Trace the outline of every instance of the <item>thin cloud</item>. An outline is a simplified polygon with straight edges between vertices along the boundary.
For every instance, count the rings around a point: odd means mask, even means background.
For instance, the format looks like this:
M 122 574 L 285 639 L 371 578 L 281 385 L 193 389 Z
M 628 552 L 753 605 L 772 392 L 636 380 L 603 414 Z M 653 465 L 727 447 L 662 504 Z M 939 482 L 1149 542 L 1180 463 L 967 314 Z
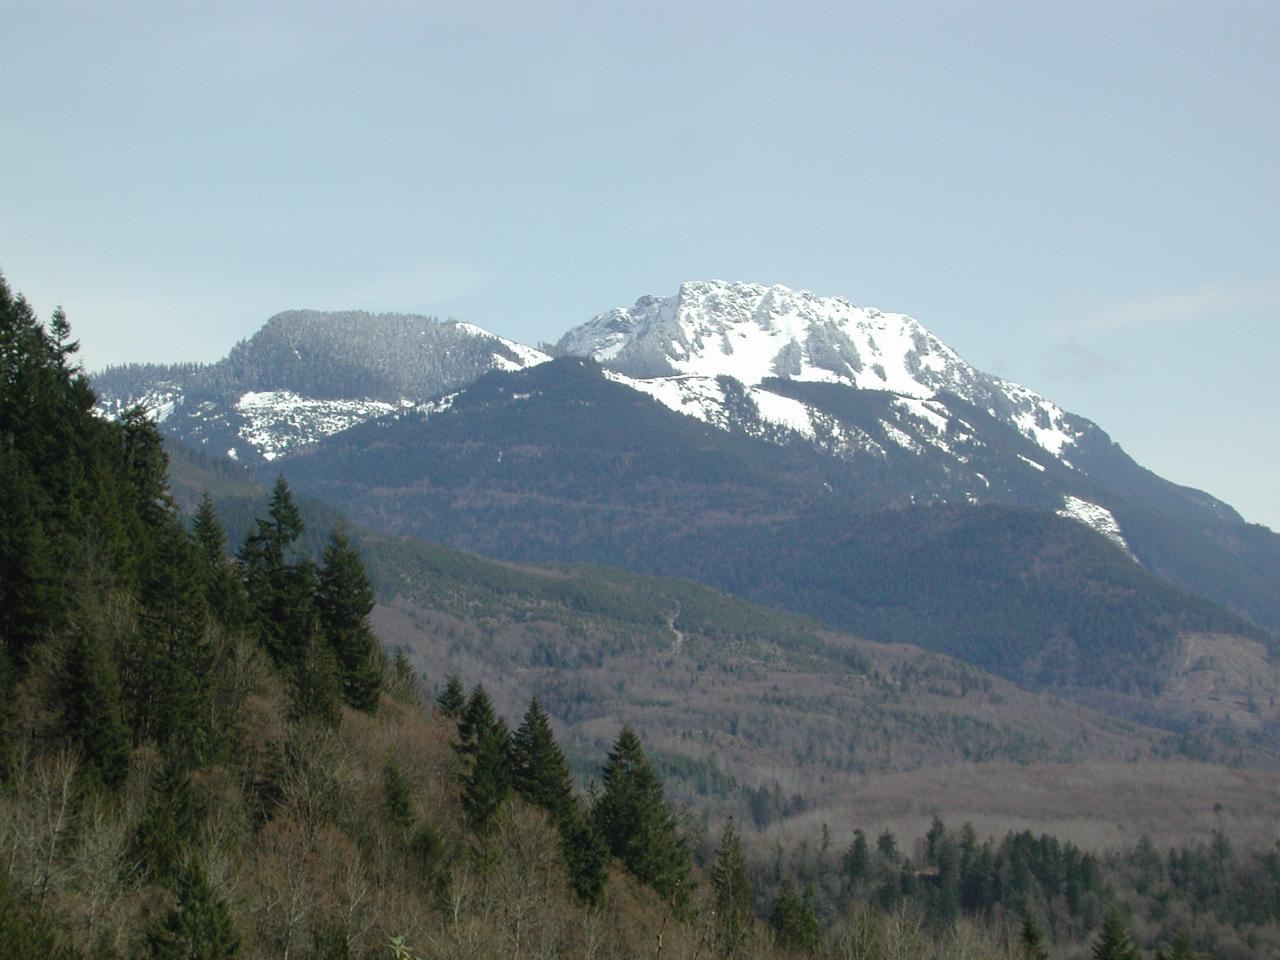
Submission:
M 1102 353 L 1078 341 L 1066 341 L 1054 346 L 1046 364 L 1046 371 L 1049 377 L 1060 380 L 1094 380 L 1110 372 L 1113 364 Z
M 1177 293 L 1138 300 L 1101 311 L 1071 326 L 1075 331 L 1092 332 L 1187 325 L 1192 325 L 1216 319 L 1227 313 L 1254 308 L 1275 302 L 1277 298 L 1277 286 L 1271 283 L 1253 287 L 1236 289 L 1212 289 L 1187 293 Z
M 401 270 L 358 278 L 354 284 L 332 288 L 322 309 L 360 309 L 376 311 L 431 311 L 441 303 L 458 300 L 484 286 L 484 276 L 478 269 L 461 263 L 445 263 L 428 265 L 413 265 Z

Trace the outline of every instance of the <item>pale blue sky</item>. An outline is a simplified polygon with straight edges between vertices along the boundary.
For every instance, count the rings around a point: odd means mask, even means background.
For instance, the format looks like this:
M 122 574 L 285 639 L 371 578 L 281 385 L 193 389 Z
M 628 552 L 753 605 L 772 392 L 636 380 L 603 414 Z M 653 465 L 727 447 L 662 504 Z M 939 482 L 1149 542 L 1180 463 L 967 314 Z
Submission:
M 551 339 L 597 312 L 699 277 L 779 282 L 915 315 L 977 366 L 1025 383 L 1099 423 L 1148 467 L 1226 499 L 1252 520 L 1280 529 L 1280 331 L 1280 4 L 1235 2 L 830 4 L 717 2 L 549 4 L 78 2 L 0 0 L 0 270 L 44 312 L 65 303 L 90 368 L 128 360 L 215 359 L 278 310 L 299 307 L 418 311 L 456 316 L 526 342 Z

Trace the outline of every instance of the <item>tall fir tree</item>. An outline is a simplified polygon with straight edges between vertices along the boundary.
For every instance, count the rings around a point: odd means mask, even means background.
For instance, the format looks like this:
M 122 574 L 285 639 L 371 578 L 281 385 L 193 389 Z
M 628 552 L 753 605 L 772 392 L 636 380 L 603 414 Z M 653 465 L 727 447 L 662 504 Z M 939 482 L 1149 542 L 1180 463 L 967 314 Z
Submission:
M 853 840 L 842 861 L 842 871 L 846 880 L 850 887 L 856 887 L 870 879 L 870 855 L 868 842 L 864 831 L 856 828 Z
M 1117 910 L 1113 908 L 1106 915 L 1101 929 L 1092 946 L 1092 955 L 1095 960 L 1141 960 L 1140 955 L 1132 943 L 1122 918 Z
M 293 559 L 290 555 L 293 546 L 303 531 L 303 522 L 284 478 L 279 476 L 272 490 L 267 519 L 260 518 L 247 536 L 239 554 L 242 576 L 247 595 L 251 619 L 262 644 L 279 666 L 296 667 L 305 657 L 316 629 L 314 565 L 304 559 Z
M 509 753 L 510 737 L 506 723 L 495 715 L 492 703 L 482 685 L 477 685 L 472 692 L 459 725 L 459 742 L 456 748 L 465 761 L 462 779 L 462 807 L 469 828 L 479 834 L 487 833 L 495 816 L 510 793 Z
M 560 822 L 561 849 L 572 886 L 579 900 L 590 909 L 598 908 L 602 902 L 612 858 L 610 848 L 593 818 L 575 802 Z
M 374 605 L 373 591 L 358 553 L 342 531 L 334 530 L 326 547 L 317 582 L 316 607 L 321 631 L 336 656 L 344 701 L 356 709 L 371 713 L 376 709 L 382 681 L 383 663 L 377 640 L 369 625 L 369 617 Z
M 159 519 L 141 567 L 139 626 L 126 688 L 136 738 L 156 741 L 166 753 L 189 767 L 205 762 L 215 748 L 210 707 L 215 653 L 209 631 L 208 610 L 200 577 L 198 552 L 175 515 L 169 514 Z
M 602 774 L 603 790 L 593 810 L 596 822 L 611 851 L 633 875 L 681 908 L 688 902 L 690 861 L 684 837 L 680 833 L 674 814 L 664 797 L 661 783 L 644 753 L 638 735 L 629 727 L 624 727 L 610 752 Z
M 1179 932 L 1168 946 L 1160 950 L 1156 955 L 1155 960 L 1199 960 L 1186 934 Z
M 460 720 L 466 705 L 466 693 L 461 679 L 458 674 L 453 673 L 448 676 L 445 687 L 440 694 L 437 700 L 437 705 L 440 711 L 444 716 L 454 720 Z
M 567 815 L 572 803 L 572 785 L 568 765 L 563 752 L 556 742 L 550 724 L 550 719 L 535 697 L 531 701 L 522 722 L 512 737 L 510 763 L 512 785 L 516 793 L 532 804 L 549 812 L 558 821 Z
M 244 625 L 247 613 L 243 586 L 228 555 L 226 536 L 212 499 L 206 490 L 202 496 L 192 520 L 192 534 L 199 560 L 199 568 L 205 600 L 214 619 L 228 629 L 237 629 Z
M 814 908 L 811 889 L 806 887 L 803 895 L 798 896 L 789 878 L 783 882 L 770 917 L 770 922 L 779 944 L 792 950 L 812 954 L 817 953 L 821 946 L 822 929 Z
M 332 647 L 322 638 L 318 631 L 313 631 L 307 640 L 300 658 L 289 671 L 292 681 L 293 700 L 291 714 L 294 718 L 312 720 L 330 727 L 337 727 L 341 720 L 342 687 L 340 669 Z
M 171 887 L 180 877 L 205 814 L 205 807 L 192 785 L 188 773 L 176 763 L 169 761 L 149 788 L 145 805 L 132 839 L 131 859 L 151 882 Z
M 389 758 L 384 766 L 383 805 L 394 828 L 401 835 L 407 834 L 413 823 L 413 816 L 411 790 L 394 758 Z
M 86 766 L 108 788 L 120 787 L 127 775 L 130 755 L 130 734 L 123 717 L 119 679 L 115 662 L 106 648 L 105 640 L 87 626 L 74 630 L 67 652 L 60 699 L 63 705 L 62 732 L 67 739 L 78 744 Z
M 36 481 L 29 468 L 17 451 L 0 446 L 0 652 L 9 661 L 14 677 L 24 668 L 27 654 L 37 643 L 49 637 L 62 620 L 56 588 L 57 579 L 52 548 L 46 536 L 40 516 Z
M 753 887 L 738 832 L 731 818 L 724 828 L 711 871 L 711 879 L 714 893 L 716 941 L 722 956 L 734 960 L 749 950 L 754 938 L 755 905 Z
M 234 927 L 227 905 L 216 896 L 203 869 L 191 862 L 182 872 L 177 885 L 175 905 L 168 913 L 150 926 L 146 932 L 144 956 L 149 960 L 230 960 L 240 954 L 240 938 Z
M 1033 916 L 1029 912 L 1024 918 L 1019 939 L 1019 947 L 1023 960 L 1048 960 L 1049 955 L 1040 929 Z

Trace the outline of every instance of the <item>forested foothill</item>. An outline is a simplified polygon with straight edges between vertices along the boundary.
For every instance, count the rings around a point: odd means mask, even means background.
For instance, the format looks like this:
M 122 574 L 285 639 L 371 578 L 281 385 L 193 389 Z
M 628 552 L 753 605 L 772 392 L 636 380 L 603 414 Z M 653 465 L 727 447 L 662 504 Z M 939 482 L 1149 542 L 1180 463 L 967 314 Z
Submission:
M 433 698 L 403 652 L 383 650 L 370 627 L 375 587 L 350 530 L 309 530 L 286 482 L 278 480 L 264 509 L 231 538 L 210 496 L 181 511 L 170 488 L 169 461 L 154 424 L 135 409 L 112 421 L 97 417 L 67 320 L 59 311 L 46 325 L 0 280 L 0 953 L 7 958 L 404 958 L 677 957 L 1000 958 L 1261 957 L 1280 952 L 1280 848 L 1238 850 L 1220 829 L 1210 843 L 1159 849 L 1148 839 L 1126 852 L 1097 853 L 1025 831 L 992 838 L 936 821 L 924 837 L 854 833 L 846 849 L 827 830 L 784 847 L 757 842 L 756 824 L 701 820 L 668 798 L 641 731 L 622 725 L 585 786 L 555 738 L 552 718 L 535 697 L 512 729 L 482 685 L 452 675 L 435 678 Z M 715 635 L 716 609 L 688 593 L 689 608 L 654 616 L 642 593 L 612 590 L 605 579 L 580 604 L 608 597 L 636 627 L 627 644 L 690 627 Z M 828 641 L 795 620 L 763 625 L 768 645 L 796 658 L 819 656 Z M 725 643 L 749 644 L 751 629 L 726 600 Z M 893 684 L 968 684 L 961 677 L 903 675 Z M 854 650 L 841 660 L 850 671 L 865 665 Z

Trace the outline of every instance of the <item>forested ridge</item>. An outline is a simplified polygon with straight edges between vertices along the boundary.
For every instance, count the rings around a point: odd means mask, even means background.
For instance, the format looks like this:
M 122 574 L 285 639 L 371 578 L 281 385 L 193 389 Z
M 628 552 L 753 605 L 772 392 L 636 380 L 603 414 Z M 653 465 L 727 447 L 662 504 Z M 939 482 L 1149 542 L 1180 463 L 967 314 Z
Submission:
M 170 496 L 167 458 L 154 424 L 136 410 L 113 422 L 97 418 L 66 319 L 59 311 L 46 327 L 0 280 L 0 865 L 0 948 L 11 958 L 448 957 L 898 957 L 1195 956 L 1191 948 L 1213 946 L 1224 960 L 1280 949 L 1280 851 L 1235 852 L 1227 841 L 1163 854 L 1143 845 L 1125 857 L 1100 858 L 1047 837 L 1014 834 L 999 842 L 937 824 L 925 839 L 903 846 L 889 833 L 835 855 L 826 839 L 762 858 L 731 821 L 712 838 L 668 801 L 638 731 L 623 727 L 588 791 L 576 791 L 547 715 L 534 699 L 513 732 L 482 688 L 452 676 L 433 704 L 404 657 L 384 654 L 368 626 L 374 591 L 359 555 L 342 528 L 326 532 L 319 562 L 298 547 L 306 527 L 286 483 L 277 481 L 267 508 L 232 545 L 208 497 L 187 518 Z

